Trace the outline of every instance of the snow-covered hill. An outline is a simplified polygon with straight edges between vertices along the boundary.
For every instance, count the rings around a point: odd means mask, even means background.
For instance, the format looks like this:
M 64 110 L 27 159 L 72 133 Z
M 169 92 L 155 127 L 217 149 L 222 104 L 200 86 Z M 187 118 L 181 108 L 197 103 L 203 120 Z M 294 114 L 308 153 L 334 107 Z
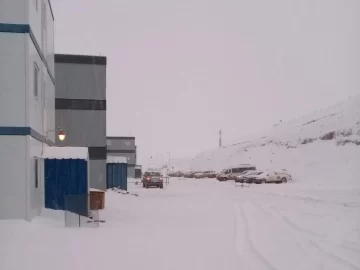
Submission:
M 318 110 L 313 113 L 286 123 L 281 123 L 269 129 L 258 133 L 245 136 L 237 143 L 218 149 L 201 153 L 192 159 L 174 164 L 178 169 L 186 169 L 201 170 L 214 169 L 218 171 L 225 167 L 243 163 L 253 163 L 260 169 L 279 169 L 286 168 L 292 173 L 295 181 L 314 183 L 325 185 L 330 182 L 344 183 L 354 185 L 360 185 L 360 96 L 356 96 L 326 109 Z

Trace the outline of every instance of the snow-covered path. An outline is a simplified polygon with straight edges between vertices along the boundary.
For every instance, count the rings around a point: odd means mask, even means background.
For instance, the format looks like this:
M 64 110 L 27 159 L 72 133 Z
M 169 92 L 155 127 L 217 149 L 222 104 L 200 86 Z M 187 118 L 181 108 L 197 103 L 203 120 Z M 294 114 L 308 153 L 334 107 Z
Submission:
M 108 192 L 105 209 L 101 215 L 107 221 L 98 228 L 63 228 L 61 222 L 41 217 L 30 224 L 0 221 L 0 270 L 15 269 L 88 269 L 150 269 L 163 270 L 192 269 L 196 270 L 241 269 L 271 270 L 306 269 L 360 269 L 360 190 L 343 190 L 339 187 L 317 190 L 313 187 L 292 183 L 280 185 L 253 185 L 249 188 L 234 187 L 234 182 L 221 183 L 211 179 L 191 180 L 180 180 L 174 179 L 163 189 L 144 189 L 139 186 L 130 185 L 130 192 L 139 193 L 139 197 Z

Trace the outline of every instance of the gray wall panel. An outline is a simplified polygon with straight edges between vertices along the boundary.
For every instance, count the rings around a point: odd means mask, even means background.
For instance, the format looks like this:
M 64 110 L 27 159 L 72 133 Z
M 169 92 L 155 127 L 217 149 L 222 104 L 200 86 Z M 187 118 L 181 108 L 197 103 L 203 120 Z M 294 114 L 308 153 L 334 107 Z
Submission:
M 110 137 L 109 136 L 107 140 L 108 150 L 134 150 L 135 152 L 135 139 L 115 139 Z
M 56 110 L 56 127 L 62 128 L 66 134 L 66 138 L 64 142 L 60 142 L 56 136 L 56 144 L 60 146 L 81 146 L 85 147 L 94 146 L 106 146 L 106 111 L 98 111 L 76 110 Z
M 55 63 L 56 79 L 56 98 L 81 99 L 87 99 L 106 100 L 106 66 L 104 65 L 75 64 L 64 63 Z
M 90 184 L 90 188 L 93 188 L 102 190 L 106 190 L 106 160 L 90 160 L 89 180 Z
M 128 167 L 127 169 L 128 173 L 128 177 L 135 178 L 135 167 Z

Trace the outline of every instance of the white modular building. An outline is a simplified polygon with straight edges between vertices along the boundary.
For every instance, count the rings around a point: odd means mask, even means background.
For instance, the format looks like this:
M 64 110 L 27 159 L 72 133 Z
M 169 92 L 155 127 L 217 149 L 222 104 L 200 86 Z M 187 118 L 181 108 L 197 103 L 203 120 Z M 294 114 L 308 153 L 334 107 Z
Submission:
M 54 17 L 49 0 L 0 0 L 0 7 L 0 219 L 23 219 L 30 220 L 39 214 L 44 204 L 44 187 L 42 154 L 44 147 L 55 143 L 55 85 L 54 62 Z

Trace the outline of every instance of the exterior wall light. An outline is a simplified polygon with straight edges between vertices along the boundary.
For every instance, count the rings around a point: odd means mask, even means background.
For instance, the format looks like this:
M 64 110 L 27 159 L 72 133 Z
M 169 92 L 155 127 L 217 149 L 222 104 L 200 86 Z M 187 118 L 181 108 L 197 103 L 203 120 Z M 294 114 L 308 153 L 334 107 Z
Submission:
M 58 137 L 60 141 L 64 141 L 66 137 L 66 136 L 65 132 L 61 129 L 59 127 Z

